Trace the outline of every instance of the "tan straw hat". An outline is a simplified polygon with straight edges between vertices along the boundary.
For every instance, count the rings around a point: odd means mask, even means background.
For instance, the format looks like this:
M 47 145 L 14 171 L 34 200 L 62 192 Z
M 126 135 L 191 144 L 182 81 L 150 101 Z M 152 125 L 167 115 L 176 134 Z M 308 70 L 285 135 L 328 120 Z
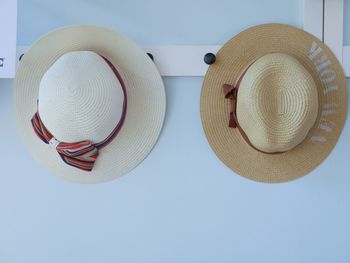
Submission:
M 233 38 L 218 52 L 215 63 L 209 67 L 204 80 L 201 96 L 201 117 L 204 130 L 211 147 L 219 158 L 236 173 L 253 180 L 271 183 L 288 181 L 303 176 L 315 168 L 328 156 L 335 145 L 342 131 L 346 117 L 347 105 L 347 83 L 341 66 L 331 51 L 315 37 L 301 30 L 288 25 L 274 24 L 266 24 L 247 29 Z
M 54 31 L 41 38 L 25 54 L 19 66 L 14 83 L 14 102 L 17 120 L 20 131 L 29 150 L 35 159 L 53 173 L 70 181 L 82 183 L 93 183 L 105 181 L 121 176 L 137 166 L 148 154 L 156 142 L 161 130 L 165 114 L 166 106 L 165 92 L 162 80 L 153 62 L 144 51 L 133 42 L 118 33 L 103 28 L 92 26 L 71 26 Z

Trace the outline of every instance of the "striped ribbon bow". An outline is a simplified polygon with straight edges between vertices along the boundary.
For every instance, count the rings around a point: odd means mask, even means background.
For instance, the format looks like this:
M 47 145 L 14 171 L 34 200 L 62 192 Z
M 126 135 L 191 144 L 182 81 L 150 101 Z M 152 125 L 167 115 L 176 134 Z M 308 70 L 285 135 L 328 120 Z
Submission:
M 33 128 L 38 137 L 44 142 L 51 145 L 55 147 L 60 156 L 65 163 L 85 171 L 91 171 L 97 158 L 99 154 L 99 151 L 97 147 L 95 147 L 91 141 L 87 140 L 71 143 L 66 143 L 57 141 L 44 125 L 41 120 L 38 111 L 31 120 Z
M 96 143 L 92 143 L 91 141 L 87 140 L 72 143 L 60 142 L 53 136 L 45 126 L 42 121 L 40 117 L 39 112 L 36 112 L 31 121 L 34 130 L 37 135 L 41 140 L 47 144 L 49 144 L 55 148 L 64 162 L 69 165 L 75 167 L 84 171 L 90 172 L 93 168 L 95 162 L 99 154 L 99 150 L 106 146 L 116 137 L 120 130 L 125 120 L 127 109 L 127 94 L 125 85 L 123 80 L 121 76 L 117 70 L 114 66 L 109 60 L 102 56 L 100 56 L 104 59 L 118 79 L 121 85 L 123 91 L 124 99 L 121 118 L 116 126 L 106 139 L 100 142 Z

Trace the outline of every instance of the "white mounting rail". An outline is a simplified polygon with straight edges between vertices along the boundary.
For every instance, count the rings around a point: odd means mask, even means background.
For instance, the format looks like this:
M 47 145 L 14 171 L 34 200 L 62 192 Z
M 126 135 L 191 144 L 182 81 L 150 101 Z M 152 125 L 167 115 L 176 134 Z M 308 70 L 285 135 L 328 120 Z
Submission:
M 162 76 L 204 76 L 208 67 L 208 66 L 204 61 L 204 57 L 206 53 L 211 53 L 216 54 L 221 46 L 217 45 L 169 45 L 167 46 L 144 46 L 145 52 L 152 54 L 155 63 L 159 71 Z M 26 46 L 17 46 L 17 65 L 19 62 L 20 58 L 26 51 L 30 47 Z

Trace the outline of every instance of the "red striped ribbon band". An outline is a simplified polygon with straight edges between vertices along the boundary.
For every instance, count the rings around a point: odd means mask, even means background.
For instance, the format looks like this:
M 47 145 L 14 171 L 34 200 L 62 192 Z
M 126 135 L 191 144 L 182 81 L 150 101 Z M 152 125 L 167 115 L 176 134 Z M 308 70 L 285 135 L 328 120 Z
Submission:
M 84 171 L 91 171 L 97 158 L 99 154 L 99 150 L 103 148 L 109 144 L 117 135 L 121 129 L 125 120 L 127 109 L 127 94 L 125 85 L 123 80 L 121 76 L 113 64 L 105 57 L 101 56 L 106 62 L 109 66 L 118 79 L 121 85 L 123 91 L 124 99 L 121 118 L 116 126 L 106 139 L 102 141 L 97 143 L 93 143 L 89 140 L 82 141 L 70 143 L 61 142 L 57 141 L 54 137 L 48 130 L 43 123 L 40 118 L 38 110 L 33 117 L 31 121 L 34 130 L 36 134 L 41 140 L 47 144 L 54 145 L 57 151 L 64 162 L 69 165 L 75 167 Z

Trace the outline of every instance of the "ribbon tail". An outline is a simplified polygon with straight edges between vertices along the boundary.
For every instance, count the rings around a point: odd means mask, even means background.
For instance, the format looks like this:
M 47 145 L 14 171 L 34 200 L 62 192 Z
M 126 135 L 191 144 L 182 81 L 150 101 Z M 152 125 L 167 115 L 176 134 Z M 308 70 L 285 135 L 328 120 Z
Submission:
M 77 150 L 77 146 L 81 146 L 80 143 L 72 144 L 67 150 L 67 144 L 58 145 L 57 150 L 60 156 L 65 163 L 71 166 L 79 169 L 85 171 L 89 172 L 93 169 L 95 162 L 98 158 L 99 152 L 98 148 L 87 142 L 84 143 L 88 143 L 84 146 L 86 147 L 79 147 Z M 60 149 L 60 147 L 65 148 L 64 150 Z
M 231 128 L 235 128 L 237 127 L 236 112 L 236 103 L 237 93 L 237 89 L 235 86 L 227 84 L 224 84 L 223 87 L 225 98 L 230 100 L 230 114 L 229 125 L 227 125 Z
M 229 125 L 230 128 L 235 128 L 237 127 L 237 123 L 235 119 L 234 113 L 232 112 L 230 112 L 230 116 Z

